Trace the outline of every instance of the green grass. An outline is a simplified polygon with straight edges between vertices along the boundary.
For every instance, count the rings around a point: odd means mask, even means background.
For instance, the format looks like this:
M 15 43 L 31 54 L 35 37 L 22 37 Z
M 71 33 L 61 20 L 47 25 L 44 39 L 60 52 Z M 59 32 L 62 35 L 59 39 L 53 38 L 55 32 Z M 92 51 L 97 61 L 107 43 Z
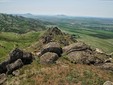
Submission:
M 80 36 L 79 38 L 76 38 L 80 41 L 82 41 L 91 46 L 94 48 L 98 48 L 104 51 L 105 52 L 109 53 L 113 52 L 113 33 L 108 31 L 99 30 L 95 30 L 86 28 L 77 29 L 76 27 L 71 27 L 63 25 L 58 26 L 63 30 L 68 33 L 73 34 Z
M 17 47 L 21 48 L 22 49 L 23 49 L 30 46 L 31 44 L 37 41 L 38 41 L 38 40 L 40 33 L 41 32 L 31 32 L 24 34 L 19 34 L 8 32 L 1 32 L 0 35 L 0 61 L 4 60 L 6 57 L 7 59 L 7 57 L 11 50 L 12 50 Z

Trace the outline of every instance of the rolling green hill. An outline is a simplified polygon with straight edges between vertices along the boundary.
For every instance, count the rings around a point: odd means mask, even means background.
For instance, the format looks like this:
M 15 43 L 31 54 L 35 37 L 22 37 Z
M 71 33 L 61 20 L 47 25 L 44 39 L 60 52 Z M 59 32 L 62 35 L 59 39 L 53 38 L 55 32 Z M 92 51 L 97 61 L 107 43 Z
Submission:
M 0 31 L 3 32 L 11 32 L 20 33 L 24 33 L 32 31 L 37 31 L 46 29 L 45 28 L 44 23 L 42 21 L 29 18 L 25 18 L 21 16 L 12 15 L 6 14 L 1 14 L 0 12 Z

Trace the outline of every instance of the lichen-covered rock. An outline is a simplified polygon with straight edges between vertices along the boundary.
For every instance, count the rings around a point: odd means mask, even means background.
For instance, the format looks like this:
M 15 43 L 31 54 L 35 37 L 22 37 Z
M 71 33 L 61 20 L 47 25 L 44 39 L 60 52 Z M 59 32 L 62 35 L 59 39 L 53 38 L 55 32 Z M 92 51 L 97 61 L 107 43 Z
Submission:
M 99 66 L 98 67 L 102 69 L 109 70 L 113 71 L 113 63 L 106 63 L 102 64 Z
M 44 54 L 40 57 L 40 63 L 43 64 L 50 64 L 55 63 L 55 61 L 59 58 L 57 54 L 55 53 L 48 52 Z
M 52 52 L 58 54 L 58 56 L 61 56 L 62 52 L 62 48 L 60 47 L 59 43 L 55 42 L 51 42 L 43 46 L 42 50 L 41 51 L 41 55 L 42 55 L 47 52 Z
M 9 64 L 6 66 L 7 70 L 7 74 L 10 74 L 14 71 L 22 67 L 23 65 L 23 63 L 21 59 L 16 60 L 14 63 Z
M 73 44 L 72 44 L 63 48 L 63 51 L 66 56 L 67 56 L 68 60 L 69 60 L 74 63 L 86 64 L 90 65 L 91 64 L 95 65 L 104 63 L 105 61 L 106 63 L 106 59 L 107 61 L 110 57 L 110 56 L 104 53 L 100 53 L 93 49 L 89 46 L 82 42 L 78 42 Z
M 87 65 L 94 64 L 98 64 L 103 63 L 103 60 L 95 56 L 93 56 L 95 55 L 87 51 L 74 51 L 76 52 L 72 52 L 67 55 L 68 60 L 69 60 L 74 63 L 85 64 L 89 64 Z
M 75 51 L 80 51 L 87 50 L 87 49 L 91 50 L 90 46 L 89 46 L 82 42 L 76 42 L 78 43 L 74 43 L 68 46 L 66 46 L 63 48 L 63 52 L 67 54 L 68 54 Z

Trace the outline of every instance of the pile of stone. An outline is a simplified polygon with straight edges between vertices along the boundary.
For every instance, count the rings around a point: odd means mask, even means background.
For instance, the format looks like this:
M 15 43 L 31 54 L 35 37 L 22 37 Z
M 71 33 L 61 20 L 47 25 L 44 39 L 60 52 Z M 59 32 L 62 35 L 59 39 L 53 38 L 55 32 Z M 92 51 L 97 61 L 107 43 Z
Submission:
M 40 59 L 40 63 L 43 64 L 48 64 L 55 63 L 56 60 L 60 57 L 61 57 L 62 52 L 62 48 L 61 48 L 59 43 L 55 42 L 51 42 L 43 46 L 42 50 L 41 48 Z
M 6 60 L 1 63 L 0 64 L 0 74 L 5 73 L 6 74 L 10 74 L 14 71 L 20 68 L 24 65 L 29 64 L 33 61 L 33 57 L 31 53 L 24 52 L 21 50 L 17 48 L 11 52 L 9 56 L 9 59 Z

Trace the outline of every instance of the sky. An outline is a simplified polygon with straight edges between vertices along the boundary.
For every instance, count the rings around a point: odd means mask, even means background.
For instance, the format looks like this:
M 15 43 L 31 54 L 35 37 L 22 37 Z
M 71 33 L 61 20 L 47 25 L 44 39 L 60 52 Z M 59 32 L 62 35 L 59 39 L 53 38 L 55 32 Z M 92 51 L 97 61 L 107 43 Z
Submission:
M 79 16 L 96 17 L 104 17 L 113 18 L 113 0 L 0 0 L 0 13 L 17 14 L 22 14 L 29 13 L 37 15 L 64 15 L 75 16 Z

